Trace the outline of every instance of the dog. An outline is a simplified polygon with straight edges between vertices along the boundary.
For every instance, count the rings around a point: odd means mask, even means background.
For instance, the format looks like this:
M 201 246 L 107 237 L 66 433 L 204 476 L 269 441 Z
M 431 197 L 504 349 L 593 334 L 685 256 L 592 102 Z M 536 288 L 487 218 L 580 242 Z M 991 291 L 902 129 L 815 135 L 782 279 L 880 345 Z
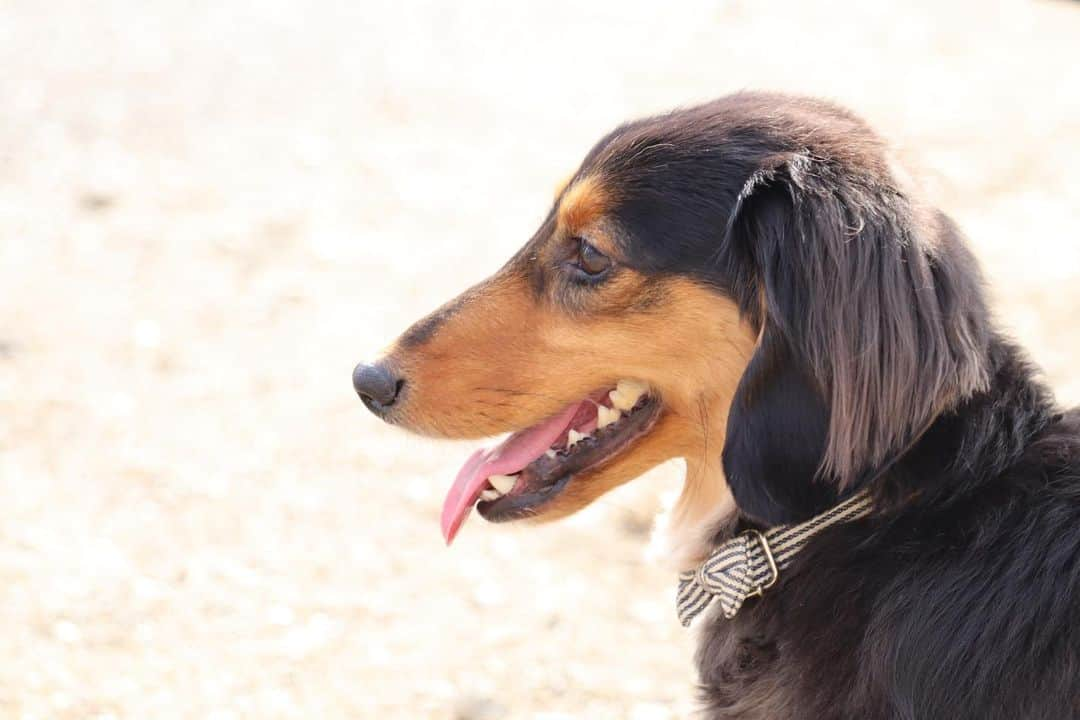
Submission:
M 746 561 L 738 595 L 703 612 L 697 657 L 703 709 L 708 718 L 1061 720 L 1080 716 L 1080 410 L 1060 410 L 1024 353 L 992 323 L 978 266 L 956 225 L 927 199 L 877 134 L 854 113 L 817 99 L 748 92 L 622 125 L 596 143 L 562 189 L 536 233 L 498 272 L 409 328 L 376 364 L 356 366 L 353 383 L 366 406 L 384 421 L 430 437 L 477 438 L 511 432 L 501 444 L 470 456 L 448 493 L 440 520 L 449 543 L 473 508 L 489 522 L 564 518 L 667 459 L 684 458 L 687 478 L 668 520 L 668 549 L 688 594 L 678 610 L 695 613 L 732 588 L 713 571 L 730 556 Z

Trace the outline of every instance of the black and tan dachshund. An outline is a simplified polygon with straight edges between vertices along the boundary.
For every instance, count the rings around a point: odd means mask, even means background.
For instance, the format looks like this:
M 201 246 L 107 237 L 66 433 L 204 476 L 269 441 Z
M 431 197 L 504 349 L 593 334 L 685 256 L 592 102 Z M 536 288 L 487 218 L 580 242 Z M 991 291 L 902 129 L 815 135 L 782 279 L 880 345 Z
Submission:
M 991 322 L 979 269 L 959 231 L 891 157 L 888 146 L 861 119 L 826 101 L 744 92 L 705 105 L 624 124 L 598 142 L 558 194 L 542 226 L 500 271 L 410 328 L 376 364 L 357 366 L 353 382 L 367 407 L 385 421 L 420 434 L 473 439 L 512 431 L 501 445 L 476 452 L 460 471 L 446 499 L 441 526 L 449 543 L 474 506 L 487 521 L 560 519 L 670 457 L 686 459 L 686 480 L 669 522 L 670 555 L 680 571 L 693 570 L 735 533 L 807 521 L 859 493 L 871 499 L 870 514 L 814 533 L 771 586 L 729 619 L 712 609 L 703 617 L 698 662 L 707 718 L 1061 720 L 1080 717 L 1080 411 L 1061 411 L 1024 356 Z

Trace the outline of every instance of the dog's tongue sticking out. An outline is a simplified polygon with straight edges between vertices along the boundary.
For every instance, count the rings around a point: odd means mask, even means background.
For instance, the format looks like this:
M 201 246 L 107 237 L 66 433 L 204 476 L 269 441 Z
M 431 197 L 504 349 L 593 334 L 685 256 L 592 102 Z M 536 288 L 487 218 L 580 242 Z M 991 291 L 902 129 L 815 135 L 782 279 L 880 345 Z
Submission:
M 450 544 L 486 486 L 489 476 L 517 473 L 545 453 L 548 449 L 565 435 L 583 406 L 587 406 L 595 417 L 595 405 L 590 399 L 571 405 L 556 415 L 536 425 L 513 434 L 497 446 L 488 450 L 480 449 L 470 457 L 459 472 L 444 501 L 441 517 L 441 527 L 446 543 Z

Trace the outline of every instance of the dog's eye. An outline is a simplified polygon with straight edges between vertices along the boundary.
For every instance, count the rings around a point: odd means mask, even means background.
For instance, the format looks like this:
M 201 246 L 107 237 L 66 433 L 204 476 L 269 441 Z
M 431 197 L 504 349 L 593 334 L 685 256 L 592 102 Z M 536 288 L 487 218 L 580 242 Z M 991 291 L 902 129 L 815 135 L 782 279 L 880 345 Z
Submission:
M 587 275 L 594 276 L 600 275 L 611 267 L 612 263 L 611 259 L 605 255 L 584 239 L 579 238 L 577 256 L 574 264 Z

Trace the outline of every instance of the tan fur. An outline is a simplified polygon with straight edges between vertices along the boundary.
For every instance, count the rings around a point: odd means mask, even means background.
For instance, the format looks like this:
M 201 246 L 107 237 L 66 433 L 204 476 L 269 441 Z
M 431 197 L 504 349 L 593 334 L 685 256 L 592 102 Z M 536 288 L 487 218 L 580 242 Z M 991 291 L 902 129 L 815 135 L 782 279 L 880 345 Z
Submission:
M 664 511 L 658 520 L 650 546 L 649 556 L 678 572 L 693 569 L 702 563 L 713 548 L 716 534 L 734 516 L 736 505 L 723 473 L 719 455 L 709 453 L 709 462 L 687 461 L 686 479 L 681 492 L 671 506 Z
M 666 409 L 652 431 L 629 449 L 594 471 L 577 476 L 552 502 L 538 508 L 538 520 L 558 519 L 581 509 L 603 494 L 671 458 L 687 458 L 688 472 L 683 491 L 671 517 L 670 532 L 675 564 L 683 566 L 699 559 L 707 549 L 709 534 L 734 506 L 719 464 L 730 401 L 754 347 L 758 334 L 742 320 L 733 302 L 689 280 L 676 278 L 647 286 L 646 278 L 628 269 L 590 294 L 584 313 L 573 316 L 552 303 L 535 299 L 523 269 L 512 265 L 459 298 L 436 332 L 419 346 L 392 353 L 411 383 L 402 423 L 414 430 L 447 437 L 482 437 L 529 426 L 598 389 L 613 386 L 621 377 L 644 380 L 659 393 Z M 647 310 L 632 312 L 626 309 L 647 290 L 654 299 Z
M 651 279 L 623 266 L 601 285 L 584 292 L 550 281 L 539 291 L 532 280 L 537 267 L 554 267 L 574 249 L 574 237 L 587 233 L 590 242 L 618 262 L 619 237 L 604 215 L 611 195 L 597 177 L 576 178 L 559 198 L 556 230 L 486 281 L 466 292 L 417 326 L 431 326 L 418 341 L 407 333 L 388 358 L 407 376 L 410 388 L 398 422 L 419 433 L 458 438 L 485 437 L 530 426 L 588 395 L 627 377 L 644 381 L 661 397 L 664 409 L 653 430 L 599 468 L 576 476 L 559 495 L 537 509 L 536 520 L 552 520 L 574 513 L 607 492 L 671 458 L 686 458 L 688 477 L 666 523 L 671 562 L 680 569 L 694 565 L 706 555 L 712 535 L 735 508 L 720 462 L 730 403 L 759 338 L 731 300 L 687 278 Z
M 575 235 L 602 216 L 608 206 L 608 191 L 602 182 L 595 176 L 587 176 L 578 179 L 563 192 L 560 202 L 557 215 L 559 228 L 564 234 Z

